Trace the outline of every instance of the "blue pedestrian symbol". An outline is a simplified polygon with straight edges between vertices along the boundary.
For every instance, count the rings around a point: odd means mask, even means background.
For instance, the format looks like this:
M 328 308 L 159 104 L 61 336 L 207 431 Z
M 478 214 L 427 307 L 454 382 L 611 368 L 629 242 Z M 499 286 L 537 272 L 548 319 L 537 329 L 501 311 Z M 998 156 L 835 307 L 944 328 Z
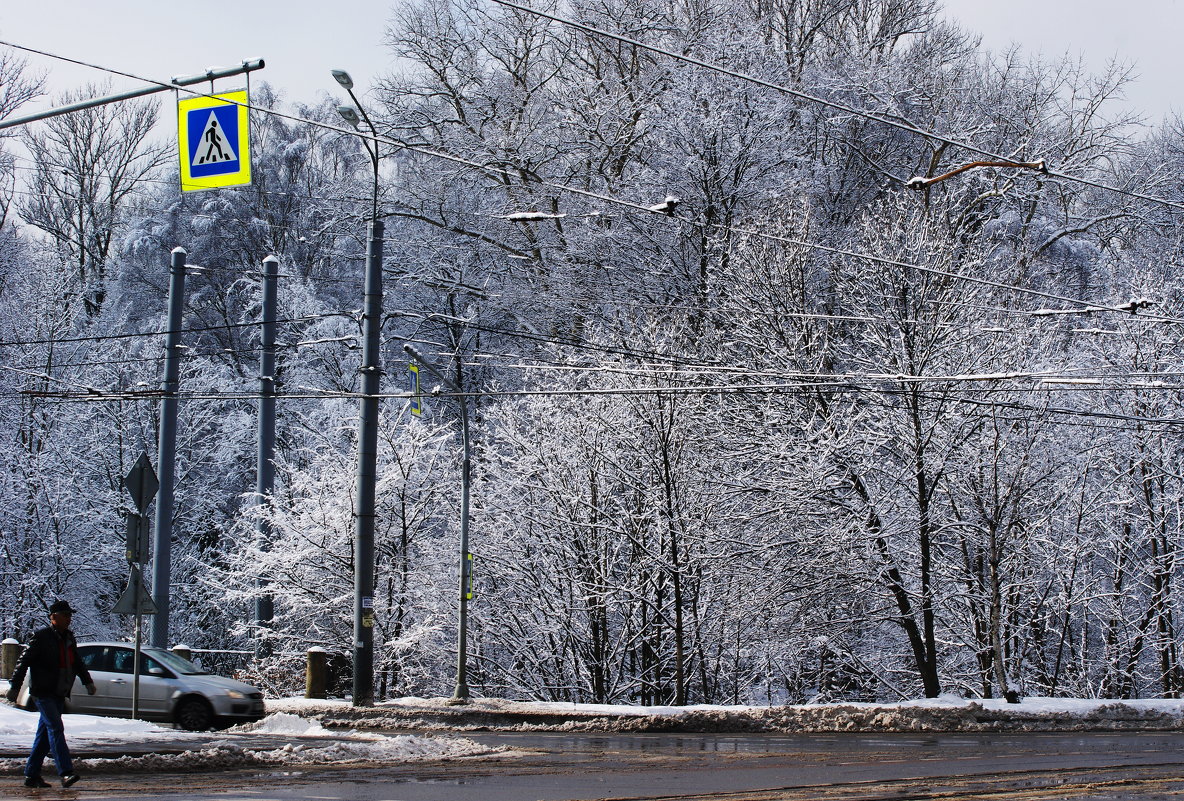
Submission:
M 234 149 L 234 145 L 238 140 L 238 108 L 235 104 L 189 111 L 187 115 L 190 175 L 195 178 L 236 173 L 241 169 L 240 160 Z

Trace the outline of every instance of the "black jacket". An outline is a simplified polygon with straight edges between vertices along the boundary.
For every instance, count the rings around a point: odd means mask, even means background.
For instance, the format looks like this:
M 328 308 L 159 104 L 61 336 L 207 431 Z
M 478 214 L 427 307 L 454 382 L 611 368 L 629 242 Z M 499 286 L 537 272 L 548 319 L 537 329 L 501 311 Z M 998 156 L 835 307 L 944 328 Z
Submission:
M 92 683 L 91 676 L 77 654 L 77 644 L 73 633 L 68 630 L 60 634 L 54 627 L 50 626 L 37 632 L 19 660 L 11 681 L 12 688 L 19 688 L 24 680 L 26 672 L 30 672 L 30 695 L 36 697 L 63 697 L 59 684 L 63 667 L 68 668 L 69 679 L 63 696 L 68 697 L 75 676 L 79 677 L 84 685 Z

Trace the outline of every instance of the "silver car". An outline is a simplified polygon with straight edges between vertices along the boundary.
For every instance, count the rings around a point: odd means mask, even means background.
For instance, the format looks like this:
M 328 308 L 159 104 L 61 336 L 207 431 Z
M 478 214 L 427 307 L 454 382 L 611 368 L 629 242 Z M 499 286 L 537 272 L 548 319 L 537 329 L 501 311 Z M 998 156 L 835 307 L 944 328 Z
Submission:
M 175 723 L 182 728 L 195 731 L 259 720 L 264 716 L 263 694 L 255 687 L 235 680 L 211 674 L 189 661 L 167 650 L 145 647 L 141 651 L 141 669 L 139 695 L 140 719 Z M 66 708 L 66 712 L 131 718 L 133 684 L 134 649 L 129 643 L 101 642 L 77 646 L 80 658 L 87 667 L 96 687 L 96 695 L 90 696 L 77 678 Z

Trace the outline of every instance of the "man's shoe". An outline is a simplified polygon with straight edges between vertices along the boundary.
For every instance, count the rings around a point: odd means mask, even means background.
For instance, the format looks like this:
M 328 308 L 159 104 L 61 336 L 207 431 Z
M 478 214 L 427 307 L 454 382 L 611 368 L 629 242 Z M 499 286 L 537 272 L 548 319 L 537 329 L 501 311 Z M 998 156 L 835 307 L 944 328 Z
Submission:
M 24 786 L 28 788 L 49 788 L 51 785 L 45 781 L 41 776 L 31 776 L 25 778 Z
M 81 777 L 76 773 L 72 772 L 61 777 L 61 781 L 63 788 L 68 788 L 77 782 Z

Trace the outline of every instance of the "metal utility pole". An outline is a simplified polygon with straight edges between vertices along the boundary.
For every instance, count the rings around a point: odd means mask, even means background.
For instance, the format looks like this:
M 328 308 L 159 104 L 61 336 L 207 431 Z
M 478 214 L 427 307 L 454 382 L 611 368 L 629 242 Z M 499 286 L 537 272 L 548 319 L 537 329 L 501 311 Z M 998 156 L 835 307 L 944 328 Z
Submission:
M 466 399 L 462 389 L 453 381 L 409 344 L 404 344 L 404 351 L 456 393 L 459 405 L 463 450 L 461 481 L 460 540 L 458 619 L 456 681 L 454 694 L 449 703 L 458 704 L 467 703 L 470 697 L 470 690 L 467 680 L 467 632 L 468 602 L 470 595 L 472 557 L 469 551 L 469 509 L 471 453 Z
M 276 419 L 276 356 L 278 276 L 279 260 L 272 254 L 263 259 L 260 383 L 260 397 L 258 407 L 258 438 L 256 504 L 266 504 L 274 489 L 275 467 L 274 463 Z M 261 578 L 258 583 L 255 610 L 256 624 L 259 630 L 256 637 L 256 658 L 267 656 L 269 649 L 262 639 L 263 629 L 271 626 L 274 613 L 274 604 L 266 579 Z M 272 529 L 269 519 L 262 515 L 257 518 L 256 531 L 261 551 L 270 550 Z
M 345 120 L 359 130 L 363 118 L 369 130 L 369 137 L 363 139 L 373 170 L 371 218 L 368 225 L 363 310 L 362 395 L 358 433 L 358 464 L 355 500 L 354 568 L 355 572 L 353 706 L 372 706 L 374 701 L 374 650 L 373 639 L 374 617 L 374 568 L 379 398 L 381 373 L 380 360 L 383 291 L 382 272 L 384 226 L 378 215 L 379 159 L 377 130 L 353 91 L 353 80 L 344 70 L 332 70 L 332 76 L 347 92 L 358 107 L 341 106 L 337 109 Z
M 354 618 L 355 648 L 353 692 L 353 706 L 369 706 L 373 704 L 373 672 L 374 652 L 373 639 L 374 613 L 373 609 L 378 427 L 379 423 L 380 361 L 380 334 L 382 323 L 382 268 L 384 227 L 382 221 L 374 219 L 369 222 L 363 312 L 362 396 L 359 423 L 359 459 L 356 488 L 354 557 L 355 563 L 355 595 Z
M 179 387 L 181 332 L 184 302 L 186 250 L 177 246 L 171 254 L 164 375 L 160 413 L 157 462 L 160 486 L 157 498 L 152 568 L 153 582 L 153 599 L 158 610 L 153 620 L 151 645 L 158 648 L 167 648 L 170 606 L 171 545 L 174 498 L 177 423 L 179 403 L 178 392 Z

